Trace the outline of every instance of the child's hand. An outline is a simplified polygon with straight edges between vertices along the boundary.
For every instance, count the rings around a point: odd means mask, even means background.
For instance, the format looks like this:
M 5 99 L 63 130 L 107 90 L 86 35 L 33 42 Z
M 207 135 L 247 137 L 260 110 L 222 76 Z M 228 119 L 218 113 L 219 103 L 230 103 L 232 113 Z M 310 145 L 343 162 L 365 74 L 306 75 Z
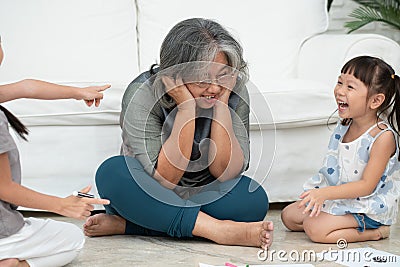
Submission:
M 78 197 L 72 195 L 62 199 L 60 210 L 56 212 L 61 215 L 73 218 L 80 219 L 87 219 L 91 214 L 94 209 L 94 204 L 107 205 L 111 202 L 105 199 Z M 90 192 L 91 186 L 88 186 L 81 190 L 81 192 L 86 193 Z
M 103 99 L 103 91 L 111 87 L 111 85 L 106 85 L 102 86 L 91 86 L 83 88 L 80 89 L 80 97 L 77 98 L 77 100 L 81 100 L 83 99 L 90 108 L 94 102 L 96 107 L 98 107 L 100 103 L 101 99 Z
M 299 205 L 298 207 L 301 208 L 301 207 L 305 207 L 303 214 L 305 214 L 310 211 L 311 211 L 309 216 L 311 217 L 319 215 L 323 206 L 323 204 L 326 199 L 321 189 L 314 189 L 301 193 L 300 197 L 302 200 Z M 309 204 L 306 206 L 307 202 Z

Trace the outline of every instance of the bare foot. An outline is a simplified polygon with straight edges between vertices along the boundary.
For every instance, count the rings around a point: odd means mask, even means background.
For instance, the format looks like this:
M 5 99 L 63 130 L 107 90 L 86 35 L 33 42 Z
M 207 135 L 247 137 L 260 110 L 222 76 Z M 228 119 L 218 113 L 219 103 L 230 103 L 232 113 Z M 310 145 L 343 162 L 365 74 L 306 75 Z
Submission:
M 388 225 L 383 225 L 378 228 L 377 229 L 377 230 L 379 233 L 380 238 L 378 239 L 384 239 L 389 237 L 390 235 L 390 226 Z
M 215 233 L 215 240 L 210 238 L 212 240 L 220 244 L 227 245 L 232 245 L 249 246 L 260 247 L 265 249 L 271 246 L 273 239 L 273 223 L 268 221 L 252 222 L 248 223 L 244 222 L 224 221 L 220 221 L 221 227 L 219 231 Z
M 89 217 L 83 226 L 84 234 L 90 237 L 99 236 L 114 235 L 123 234 L 125 233 L 126 221 L 122 217 L 115 215 L 106 214 L 102 213 L 103 214 L 97 214 Z
M 30 266 L 25 262 L 27 261 L 19 261 L 19 260 L 15 258 L 12 258 L 8 259 L 0 260 L 0 267 L 13 267 L 26 266 Z
M 263 222 L 265 227 L 261 232 L 260 236 L 262 243 L 261 248 L 265 250 L 271 246 L 273 241 L 273 234 L 274 226 L 272 221 Z M 265 224 L 265 223 L 267 223 L 266 227 Z

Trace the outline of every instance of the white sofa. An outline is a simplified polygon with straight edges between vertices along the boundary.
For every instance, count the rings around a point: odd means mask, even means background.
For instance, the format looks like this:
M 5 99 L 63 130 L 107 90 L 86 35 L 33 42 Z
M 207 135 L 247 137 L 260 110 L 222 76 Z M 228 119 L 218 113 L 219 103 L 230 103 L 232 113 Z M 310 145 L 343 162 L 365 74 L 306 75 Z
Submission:
M 329 21 L 325 0 L 257 0 L 252 1 L 212 0 L 195 1 L 189 0 L 67 0 L 0 0 L 0 31 L 6 56 L 0 70 L 0 84 L 27 78 L 33 78 L 66 84 L 84 85 L 109 83 L 113 86 L 105 94 L 104 100 L 99 108 L 87 108 L 83 102 L 68 100 L 49 102 L 22 99 L 5 104 L 30 128 L 29 143 L 16 139 L 21 153 L 23 173 L 23 184 L 43 192 L 64 196 L 93 182 L 95 172 L 99 164 L 108 157 L 119 154 L 121 142 L 119 123 L 121 97 L 129 82 L 158 61 L 158 53 L 161 42 L 168 30 L 180 20 L 191 17 L 202 17 L 215 19 L 228 28 L 241 42 L 250 67 L 251 127 L 250 135 L 251 147 L 251 164 L 247 173 L 263 184 L 272 202 L 294 201 L 298 196 L 303 182 L 317 171 L 322 161 L 330 133 L 327 124 L 328 118 L 335 109 L 332 91 L 341 67 L 346 60 L 356 55 L 367 54 L 382 57 L 400 71 L 400 46 L 392 40 L 379 35 L 367 34 L 335 35 L 326 33 Z M 337 121 L 334 115 L 330 123 Z

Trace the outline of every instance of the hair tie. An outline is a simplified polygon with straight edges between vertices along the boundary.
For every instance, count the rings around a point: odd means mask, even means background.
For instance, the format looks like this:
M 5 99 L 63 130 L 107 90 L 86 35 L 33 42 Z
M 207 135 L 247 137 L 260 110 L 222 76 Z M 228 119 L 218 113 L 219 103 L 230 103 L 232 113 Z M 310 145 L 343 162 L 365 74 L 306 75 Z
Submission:
M 391 77 L 393 79 L 395 79 L 395 74 L 392 74 Z

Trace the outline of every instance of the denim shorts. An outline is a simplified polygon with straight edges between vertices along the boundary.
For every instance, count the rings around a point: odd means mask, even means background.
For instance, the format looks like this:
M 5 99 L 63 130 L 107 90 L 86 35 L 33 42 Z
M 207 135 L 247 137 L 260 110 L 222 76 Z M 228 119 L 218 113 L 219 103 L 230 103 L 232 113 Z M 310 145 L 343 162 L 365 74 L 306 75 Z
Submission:
M 362 214 L 358 214 L 352 214 L 359 226 L 357 229 L 360 232 L 364 232 L 364 230 L 369 229 L 376 229 L 383 225 L 383 224 L 372 219 L 367 216 L 368 215 Z

